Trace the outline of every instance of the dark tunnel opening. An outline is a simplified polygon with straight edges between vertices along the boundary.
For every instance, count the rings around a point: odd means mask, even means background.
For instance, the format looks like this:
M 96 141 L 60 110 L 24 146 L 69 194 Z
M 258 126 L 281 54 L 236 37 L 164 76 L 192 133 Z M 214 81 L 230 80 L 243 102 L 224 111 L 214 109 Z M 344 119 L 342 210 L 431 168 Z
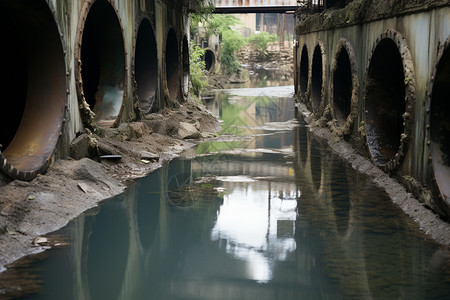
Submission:
M 336 62 L 336 67 L 333 74 L 333 108 L 334 116 L 339 126 L 344 126 L 350 113 L 351 109 L 351 100 L 353 87 L 352 80 L 352 73 L 350 60 L 349 55 L 345 48 L 343 46 L 337 55 Z
M 449 99 L 450 91 L 450 47 L 447 47 L 443 53 L 437 65 L 432 92 L 430 112 L 430 122 L 431 150 L 434 174 L 439 190 L 441 194 L 448 204 L 450 195 L 450 118 L 448 117 L 450 112 L 450 103 Z
M 183 94 L 187 95 L 189 91 L 189 76 L 190 70 L 189 72 L 190 66 L 190 60 L 189 45 L 188 40 L 186 34 L 183 38 Z
M 137 94 L 139 101 L 139 105 L 140 109 L 144 114 L 148 114 L 150 112 L 155 99 L 158 75 L 157 58 L 157 47 L 155 35 L 151 25 L 148 19 L 144 19 L 139 26 L 136 43 L 135 64 L 135 76 L 137 87 Z
M 317 112 L 320 106 L 322 97 L 323 73 L 323 60 L 320 47 L 318 44 L 315 48 L 313 55 L 312 68 L 311 96 L 312 106 L 313 112 Z
M 83 85 L 83 90 L 85 98 L 91 109 L 95 114 L 94 120 L 99 126 L 106 127 L 112 126 L 118 117 L 123 103 L 125 79 L 125 54 L 121 26 L 114 9 L 108 1 L 104 0 L 97 0 L 91 7 L 86 19 L 83 32 L 81 50 L 81 74 Z
M 365 94 L 366 118 L 366 131 L 367 143 L 373 160 L 378 164 L 382 165 L 387 163 L 394 158 L 399 149 L 400 145 L 401 135 L 404 131 L 403 120 L 402 116 L 405 112 L 406 107 L 405 96 L 405 79 L 402 61 L 398 48 L 392 39 L 384 38 L 376 47 L 370 62 L 369 68 L 366 81 Z
M 215 55 L 213 51 L 209 49 L 205 49 L 204 57 L 205 65 L 205 70 L 209 73 L 213 72 L 216 60 Z
M 11 177 L 29 181 L 39 173 L 46 171 L 49 160 L 53 154 L 60 134 L 64 115 L 64 110 L 66 99 L 66 76 L 64 54 L 57 25 L 49 8 L 46 1 L 27 0 L 29 1 L 0 1 L 0 24 L 3 43 L 0 54 L 3 59 L 2 70 L 3 74 L 1 82 L 2 98 L 2 108 L 0 112 L 0 119 L 1 129 L 0 133 L 1 167 L 5 173 Z
M 179 67 L 179 63 L 178 44 L 176 34 L 173 28 L 171 28 L 168 33 L 166 45 L 166 73 L 167 87 L 169 91 L 169 95 L 171 100 L 177 100 L 177 95 L 179 91 L 179 74 L 180 72 Z
M 309 62 L 308 51 L 306 45 L 304 45 L 302 49 L 301 55 L 300 66 L 299 77 L 299 81 L 300 95 L 303 100 L 305 97 L 306 92 L 308 83 L 309 71 Z

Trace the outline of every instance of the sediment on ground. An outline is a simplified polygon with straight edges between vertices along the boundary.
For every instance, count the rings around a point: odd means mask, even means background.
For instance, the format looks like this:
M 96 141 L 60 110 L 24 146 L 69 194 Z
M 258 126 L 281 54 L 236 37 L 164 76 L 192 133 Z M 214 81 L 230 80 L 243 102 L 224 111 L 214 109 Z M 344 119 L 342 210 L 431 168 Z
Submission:
M 196 145 L 206 138 L 213 137 L 221 128 L 217 119 L 213 116 L 200 104 L 194 101 L 187 101 L 175 110 L 167 109 L 158 113 L 149 114 L 137 122 L 121 124 L 118 128 L 109 128 L 105 130 L 105 136 L 101 137 L 88 131 L 81 133 L 71 144 L 71 158 L 56 161 L 48 171 L 29 182 L 16 180 L 10 181 L 3 176 L 0 185 L 0 271 L 4 270 L 6 265 L 26 255 L 42 251 L 45 246 L 33 242 L 35 238 L 63 227 L 70 221 L 86 210 L 95 206 L 101 201 L 123 192 L 127 185 L 134 180 L 145 176 L 161 166 L 164 162 L 176 157 L 183 151 Z

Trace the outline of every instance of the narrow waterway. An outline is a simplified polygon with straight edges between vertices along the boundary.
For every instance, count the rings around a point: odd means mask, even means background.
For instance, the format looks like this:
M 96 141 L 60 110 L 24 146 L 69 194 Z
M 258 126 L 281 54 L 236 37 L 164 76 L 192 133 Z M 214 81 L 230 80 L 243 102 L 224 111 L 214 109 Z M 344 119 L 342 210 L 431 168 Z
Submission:
M 184 157 L 174 160 L 128 188 L 126 192 L 104 202 L 98 207 L 86 212 L 49 237 L 68 244 L 27 258 L 8 271 L 8 285 L 22 287 L 22 294 L 31 299 L 376 299 L 446 299 L 450 294 L 450 253 L 427 238 L 411 220 L 378 188 L 364 175 L 358 174 L 344 161 L 310 133 L 300 117 L 296 118 L 291 86 L 241 88 L 212 92 L 204 99 L 206 107 L 223 121 L 223 134 L 218 141 L 206 142 Z

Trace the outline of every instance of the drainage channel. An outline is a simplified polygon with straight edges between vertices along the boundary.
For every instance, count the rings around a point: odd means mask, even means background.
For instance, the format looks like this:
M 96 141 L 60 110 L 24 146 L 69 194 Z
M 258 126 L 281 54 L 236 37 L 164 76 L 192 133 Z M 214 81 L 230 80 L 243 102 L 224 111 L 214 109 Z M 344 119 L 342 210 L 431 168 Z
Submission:
M 65 299 L 95 298 L 99 297 L 137 299 L 309 299 L 388 298 L 442 298 L 450 293 L 450 252 L 438 246 L 424 235 L 412 221 L 395 206 L 384 191 L 375 186 L 369 177 L 355 172 L 349 164 L 328 149 L 323 141 L 313 136 L 301 118 L 296 121 L 292 96 L 282 97 L 287 91 L 292 95 L 293 88 L 272 88 L 220 90 L 208 104 L 224 122 L 222 139 L 199 145 L 195 158 L 181 158 L 172 161 L 128 188 L 126 192 L 105 202 L 72 221 L 65 228 L 48 236 L 51 242 L 65 241 L 66 246 L 47 251 L 45 260 L 39 254 L 35 262 L 19 264 L 2 274 L 0 285 L 19 286 L 14 292 L 21 296 L 31 292 L 30 299 L 50 299 L 52 294 Z M 231 137 L 225 133 L 231 132 L 242 135 Z

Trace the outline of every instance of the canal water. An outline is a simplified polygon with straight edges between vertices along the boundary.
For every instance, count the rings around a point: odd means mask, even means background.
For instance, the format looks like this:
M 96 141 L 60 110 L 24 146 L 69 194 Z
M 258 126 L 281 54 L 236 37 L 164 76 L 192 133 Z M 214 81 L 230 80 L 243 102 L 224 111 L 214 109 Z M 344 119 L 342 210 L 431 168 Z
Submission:
M 62 229 L 48 236 L 68 246 L 55 248 L 29 258 L 8 271 L 18 280 L 10 285 L 20 285 L 27 299 L 354 299 L 447 299 L 450 295 L 450 253 L 433 242 L 366 176 L 357 173 L 343 160 L 312 135 L 301 118 L 295 114 L 292 86 L 229 89 L 210 93 L 204 97 L 206 107 L 224 122 L 221 140 L 206 142 L 184 157 L 172 161 L 128 188 L 123 194 L 106 201 L 75 219 Z

